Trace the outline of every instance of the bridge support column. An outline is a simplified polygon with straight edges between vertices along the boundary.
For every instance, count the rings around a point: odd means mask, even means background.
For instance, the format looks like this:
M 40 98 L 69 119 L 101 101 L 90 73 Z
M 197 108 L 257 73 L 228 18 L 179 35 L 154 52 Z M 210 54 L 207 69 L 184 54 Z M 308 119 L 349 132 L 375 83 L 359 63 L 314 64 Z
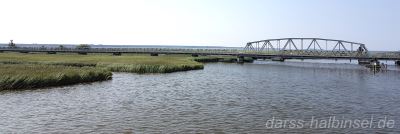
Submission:
M 400 60 L 396 61 L 395 60 L 395 64 L 399 66 L 400 66 Z
M 244 56 L 238 56 L 237 58 L 237 62 L 240 63 L 244 63 Z
M 273 61 L 277 61 L 284 62 L 286 60 L 282 57 L 274 57 L 270 59 Z
M 371 59 L 359 59 L 358 62 L 359 65 L 367 65 L 371 63 Z
M 115 56 L 119 56 L 123 55 L 119 52 L 116 52 L 112 54 Z
M 370 63 L 366 65 L 365 66 L 374 70 L 375 71 L 380 71 L 378 70 L 382 68 L 380 67 L 382 67 L 380 63 L 377 59 L 372 59 L 374 60 L 370 60 Z
M 196 54 L 192 54 L 192 57 L 198 57 L 200 55 Z
M 56 52 L 47 52 L 47 54 L 56 54 Z
M 156 53 L 152 53 L 149 55 L 154 56 L 158 56 L 160 54 Z

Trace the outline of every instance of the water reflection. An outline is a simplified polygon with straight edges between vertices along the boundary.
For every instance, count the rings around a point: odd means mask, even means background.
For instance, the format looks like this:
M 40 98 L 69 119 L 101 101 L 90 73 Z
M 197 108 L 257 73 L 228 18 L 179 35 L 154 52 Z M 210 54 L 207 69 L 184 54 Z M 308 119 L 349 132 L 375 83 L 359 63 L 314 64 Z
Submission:
M 367 133 L 372 129 L 266 129 L 265 122 L 272 117 L 277 117 L 287 119 L 308 119 L 313 116 L 320 118 L 332 116 L 355 118 L 365 118 L 371 115 L 379 117 L 387 116 L 400 122 L 400 111 L 399 70 L 393 69 L 373 75 L 373 73 L 364 67 L 353 64 L 347 64 L 257 61 L 252 64 L 207 64 L 204 70 L 200 70 L 167 74 L 142 75 L 123 73 L 115 73 L 113 80 L 102 82 L 63 87 L 13 92 L 0 92 L 0 131 L 6 133 L 39 133 L 43 132 L 56 133 L 122 133 L 126 132 L 141 133 L 270 133 L 291 132 L 306 133 L 310 132 L 323 133 Z M 392 129 L 380 129 L 371 131 L 386 133 L 390 132 L 395 133 L 400 132 L 398 128 Z

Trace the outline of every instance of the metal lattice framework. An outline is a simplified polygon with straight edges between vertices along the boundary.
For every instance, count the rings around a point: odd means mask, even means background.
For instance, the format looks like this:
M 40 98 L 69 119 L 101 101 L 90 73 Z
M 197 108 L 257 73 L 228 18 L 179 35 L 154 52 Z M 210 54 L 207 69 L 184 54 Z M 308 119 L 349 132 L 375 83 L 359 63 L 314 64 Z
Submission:
M 250 42 L 246 44 L 244 51 L 251 53 L 270 53 L 290 55 L 302 55 L 323 56 L 364 56 L 368 53 L 368 49 L 366 48 L 365 44 L 347 41 L 330 39 L 314 38 L 283 38 L 279 39 L 272 39 Z

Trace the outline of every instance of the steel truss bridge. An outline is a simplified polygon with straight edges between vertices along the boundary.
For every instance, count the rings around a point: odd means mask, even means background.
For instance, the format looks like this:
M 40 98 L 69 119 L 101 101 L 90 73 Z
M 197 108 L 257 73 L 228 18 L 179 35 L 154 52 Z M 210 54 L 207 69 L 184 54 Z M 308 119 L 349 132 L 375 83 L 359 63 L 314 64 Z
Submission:
M 340 40 L 327 39 L 315 38 L 284 38 L 280 39 L 274 39 L 264 40 L 252 42 L 247 43 L 244 50 L 251 53 L 258 53 L 275 54 L 286 55 L 309 56 L 315 56 L 319 57 L 323 56 L 330 57 L 364 57 L 368 55 L 368 50 L 364 44 L 360 43 L 346 41 Z
M 243 48 L 234 49 L 212 48 L 201 49 L 197 48 L 189 48 L 185 49 L 179 48 L 88 48 L 84 49 L 80 48 L 66 48 L 26 47 L 19 47 L 13 43 L 7 47 L 0 47 L 0 52 L 10 51 L 26 53 L 31 52 L 46 52 L 50 54 L 59 53 L 77 53 L 81 54 L 94 53 L 111 53 L 115 55 L 120 55 L 123 53 L 146 53 L 155 56 L 159 54 L 190 54 L 194 56 L 203 55 L 224 55 L 237 56 L 243 58 L 243 57 L 264 58 L 262 59 L 279 57 L 283 59 L 359 59 L 367 59 L 390 60 L 400 61 L 400 54 L 384 55 L 375 56 L 370 54 L 365 44 L 341 40 L 314 38 L 282 38 L 280 39 L 272 39 L 250 42 Z

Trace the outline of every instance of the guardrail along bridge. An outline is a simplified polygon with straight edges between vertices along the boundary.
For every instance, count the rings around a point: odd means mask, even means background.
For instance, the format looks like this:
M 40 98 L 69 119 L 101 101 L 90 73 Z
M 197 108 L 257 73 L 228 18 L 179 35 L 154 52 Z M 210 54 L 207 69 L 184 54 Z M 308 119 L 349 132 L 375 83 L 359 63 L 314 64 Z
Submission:
M 217 48 L 209 48 L 205 49 L 193 48 L 188 48 L 184 49 L 180 48 L 79 48 L 51 47 L 53 48 L 39 47 L 19 47 L 11 41 L 8 47 L 0 47 L 0 52 L 10 51 L 26 53 L 31 52 L 46 52 L 50 54 L 61 53 L 77 53 L 81 54 L 94 53 L 111 53 L 115 55 L 120 55 L 123 53 L 145 53 L 150 54 L 153 56 L 158 56 L 158 54 L 191 54 L 192 56 L 205 55 L 227 55 L 236 56 L 240 59 L 247 57 L 251 57 L 257 59 L 269 59 L 283 61 L 286 59 L 351 59 L 368 61 L 373 60 L 394 60 L 400 62 L 400 54 L 374 56 L 369 54 L 369 52 L 365 44 L 348 41 L 340 40 L 316 38 L 282 38 L 280 39 L 272 39 L 256 41 L 247 43 L 244 48 L 231 49 Z

